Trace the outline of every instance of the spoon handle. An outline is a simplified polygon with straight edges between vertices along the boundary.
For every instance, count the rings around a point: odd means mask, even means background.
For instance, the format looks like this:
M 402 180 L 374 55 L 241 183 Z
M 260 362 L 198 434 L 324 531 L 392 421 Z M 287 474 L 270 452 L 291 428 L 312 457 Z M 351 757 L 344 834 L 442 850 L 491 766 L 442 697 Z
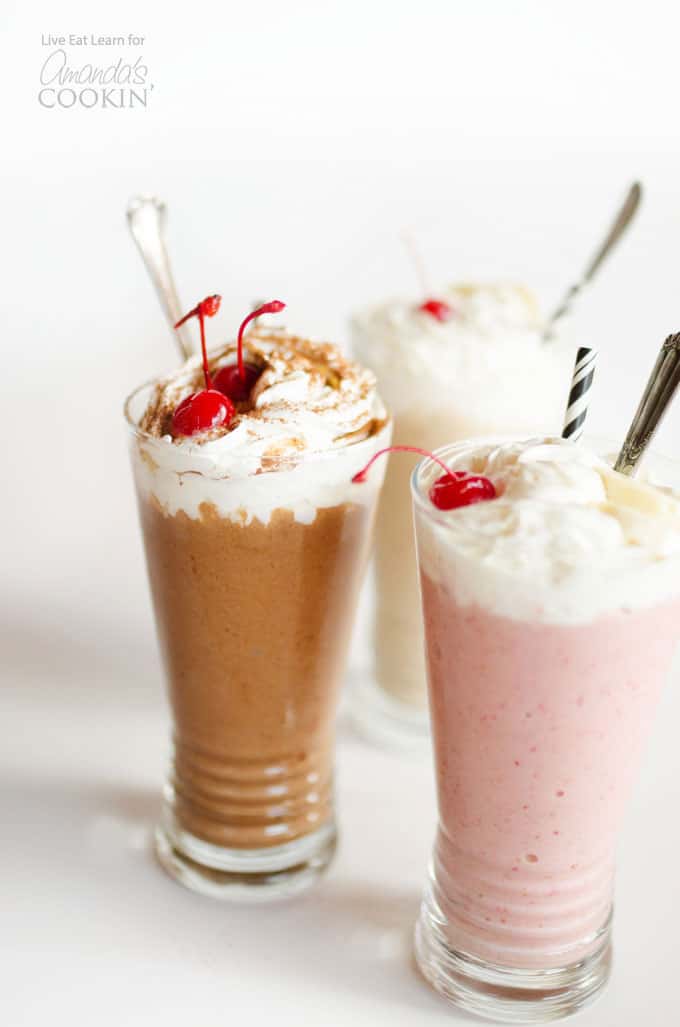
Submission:
M 643 454 L 653 437 L 680 382 L 680 334 L 669 335 L 662 346 L 621 450 L 614 466 L 615 470 L 632 477 Z
M 187 359 L 194 351 L 190 330 L 185 325 L 175 331 L 174 325 L 182 316 L 182 310 L 172 274 L 164 239 L 164 233 L 166 218 L 166 207 L 164 202 L 153 196 L 136 196 L 128 204 L 126 214 L 129 228 L 159 298 L 162 308 L 171 327 L 183 360 Z
M 555 324 L 568 313 L 574 300 L 586 284 L 591 281 L 607 257 L 612 251 L 631 222 L 638 208 L 641 199 L 642 191 L 641 184 L 636 182 L 631 187 L 622 206 L 609 230 L 607 235 L 579 281 L 571 286 L 558 307 L 547 322 L 543 336 L 543 341 L 547 341 L 552 337 Z

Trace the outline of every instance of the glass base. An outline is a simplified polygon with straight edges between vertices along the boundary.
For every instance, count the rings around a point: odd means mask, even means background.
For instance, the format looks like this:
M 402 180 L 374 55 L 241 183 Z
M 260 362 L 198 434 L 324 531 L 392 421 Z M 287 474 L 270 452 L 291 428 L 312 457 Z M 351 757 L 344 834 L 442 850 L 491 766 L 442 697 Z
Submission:
M 515 969 L 491 963 L 451 948 L 445 941 L 441 927 L 425 899 L 415 931 L 415 951 L 418 967 L 430 985 L 456 1006 L 479 1016 L 501 1023 L 546 1023 L 569 1016 L 595 1000 L 607 982 L 611 967 L 611 919 L 607 922 L 595 951 L 579 962 L 559 968 L 548 970 Z
M 360 681 L 353 689 L 350 698 L 349 711 L 352 722 L 358 731 L 368 740 L 383 747 L 411 752 L 415 755 L 429 755 L 430 745 L 430 727 L 428 711 L 397 700 L 389 695 L 371 678 Z
M 171 810 L 166 807 L 162 820 L 155 833 L 156 854 L 161 865 L 171 877 L 189 889 L 211 897 L 230 901 L 263 902 L 296 895 L 313 885 L 330 864 L 336 847 L 337 835 L 335 823 L 331 822 L 314 832 L 284 844 L 262 849 L 227 849 L 210 844 L 182 830 L 177 824 Z

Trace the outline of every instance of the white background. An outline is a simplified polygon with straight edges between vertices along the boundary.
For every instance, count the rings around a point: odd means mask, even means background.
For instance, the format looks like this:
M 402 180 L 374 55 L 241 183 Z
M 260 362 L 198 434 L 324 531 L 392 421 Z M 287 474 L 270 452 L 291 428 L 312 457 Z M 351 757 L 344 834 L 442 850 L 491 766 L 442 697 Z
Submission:
M 530 283 L 548 309 L 583 266 L 632 179 L 642 179 L 646 195 L 637 223 L 578 310 L 574 331 L 601 351 L 590 429 L 622 437 L 663 336 L 680 328 L 680 154 L 678 146 L 677 18 L 670 3 L 331 0 L 235 3 L 3 3 L 2 9 L 0 216 L 3 477 L 1 645 L 7 679 L 2 700 L 2 987 L 3 1025 L 221 1023 L 247 1013 L 252 1023 L 392 1024 L 459 1022 L 457 1015 L 422 985 L 410 965 L 410 933 L 432 834 L 433 806 L 429 766 L 375 753 L 345 732 L 339 757 L 344 848 L 327 882 L 295 907 L 235 912 L 182 892 L 155 869 L 147 849 L 165 751 L 166 722 L 120 415 L 121 399 L 135 384 L 173 364 L 175 351 L 124 225 L 123 210 L 130 194 L 154 190 L 170 204 L 169 242 L 185 304 L 217 290 L 225 297 L 218 330 L 231 333 L 255 297 L 286 299 L 291 326 L 343 341 L 350 309 L 388 294 L 417 292 L 416 280 L 398 239 L 405 227 L 417 235 L 433 280 L 509 277 Z M 616 975 L 607 997 L 581 1020 L 582 1024 L 674 1023 L 677 815 L 675 732 L 680 704 L 669 692 L 622 851 Z M 129 34 L 145 35 L 144 56 L 154 88 L 146 110 L 45 110 L 37 102 L 44 34 Z M 680 401 L 660 432 L 658 448 L 677 455 Z M 130 51 L 72 49 L 72 63 L 107 63 Z

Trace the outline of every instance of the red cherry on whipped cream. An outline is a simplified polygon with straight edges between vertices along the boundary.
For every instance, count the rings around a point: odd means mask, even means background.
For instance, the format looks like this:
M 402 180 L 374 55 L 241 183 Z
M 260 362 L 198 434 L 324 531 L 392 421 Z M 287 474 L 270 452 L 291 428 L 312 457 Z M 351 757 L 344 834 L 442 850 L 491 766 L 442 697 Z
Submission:
M 239 402 L 247 400 L 253 387 L 260 376 L 260 369 L 248 362 L 244 362 L 244 374 L 242 378 L 237 364 L 227 365 L 218 370 L 214 379 L 214 388 L 234 402 Z
M 181 402 L 173 414 L 172 427 L 174 435 L 189 436 L 229 423 L 234 413 L 234 406 L 228 398 L 214 389 L 207 389 L 190 395 Z
M 230 399 L 214 388 L 208 367 L 204 320 L 206 316 L 211 317 L 218 312 L 222 298 L 216 294 L 204 299 L 175 324 L 176 329 L 192 317 L 198 317 L 200 326 L 203 369 L 206 388 L 187 397 L 177 406 L 172 419 L 172 432 L 174 436 L 190 436 L 223 425 L 228 425 L 234 413 L 234 406 Z
M 449 510 L 496 498 L 497 494 L 495 487 L 489 478 L 464 471 L 452 471 L 439 457 L 427 450 L 416 447 L 401 445 L 395 445 L 378 450 L 363 468 L 352 477 L 352 483 L 361 483 L 366 481 L 368 472 L 375 461 L 384 454 L 391 452 L 407 452 L 416 453 L 429 458 L 438 464 L 444 470 L 444 474 L 437 478 L 428 493 L 430 500 L 437 509 Z
M 252 311 L 242 322 L 239 329 L 237 345 L 237 363 L 226 366 L 220 369 L 215 378 L 214 387 L 230 399 L 237 402 L 246 400 L 259 376 L 260 372 L 258 368 L 252 364 L 244 361 L 243 354 L 243 334 L 246 327 L 252 320 L 266 313 L 277 313 L 283 310 L 287 305 L 278 299 L 267 303 Z
M 469 473 L 465 471 L 450 471 L 437 479 L 429 490 L 429 497 L 434 506 L 442 510 L 450 510 L 482 501 L 496 498 L 496 490 L 492 482 L 486 477 Z
M 418 309 L 429 314 L 437 320 L 441 322 L 446 322 L 456 315 L 453 308 L 444 301 L 430 298 L 419 305 Z

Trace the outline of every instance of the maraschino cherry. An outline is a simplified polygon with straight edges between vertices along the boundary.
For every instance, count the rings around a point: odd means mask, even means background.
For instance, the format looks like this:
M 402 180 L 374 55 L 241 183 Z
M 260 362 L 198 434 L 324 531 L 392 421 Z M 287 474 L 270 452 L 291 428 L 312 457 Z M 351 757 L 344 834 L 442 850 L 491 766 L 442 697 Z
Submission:
M 429 490 L 429 499 L 435 507 L 441 510 L 449 510 L 496 498 L 497 493 L 493 484 L 488 478 L 465 471 L 453 471 L 436 455 L 422 448 L 402 445 L 394 445 L 377 451 L 362 470 L 353 476 L 352 482 L 359 483 L 366 481 L 368 471 L 376 460 L 383 455 L 390 452 L 412 452 L 428 457 L 442 467 L 445 473 L 438 477 Z
M 172 419 L 172 431 L 174 436 L 190 436 L 223 425 L 228 425 L 234 413 L 234 405 L 228 397 L 214 388 L 208 367 L 204 320 L 206 316 L 212 317 L 218 312 L 221 301 L 220 295 L 212 295 L 203 300 L 176 323 L 175 328 L 179 327 L 192 317 L 198 317 L 200 326 L 203 368 L 206 388 L 187 397 L 177 406 Z
M 440 322 L 446 322 L 455 316 L 455 311 L 449 304 L 442 300 L 429 298 L 419 305 L 418 309 L 430 315 Z
M 439 509 L 448 510 L 482 501 L 496 498 L 496 489 L 492 482 L 484 476 L 472 474 L 466 471 L 451 471 L 447 474 L 440 476 L 430 488 L 429 497 L 432 503 Z
M 285 303 L 277 299 L 261 306 L 253 311 L 244 319 L 239 328 L 238 339 L 237 363 L 222 367 L 215 376 L 214 387 L 234 402 L 246 401 L 261 371 L 253 364 L 243 360 L 243 334 L 246 327 L 252 320 L 266 313 L 277 313 L 285 309 Z

